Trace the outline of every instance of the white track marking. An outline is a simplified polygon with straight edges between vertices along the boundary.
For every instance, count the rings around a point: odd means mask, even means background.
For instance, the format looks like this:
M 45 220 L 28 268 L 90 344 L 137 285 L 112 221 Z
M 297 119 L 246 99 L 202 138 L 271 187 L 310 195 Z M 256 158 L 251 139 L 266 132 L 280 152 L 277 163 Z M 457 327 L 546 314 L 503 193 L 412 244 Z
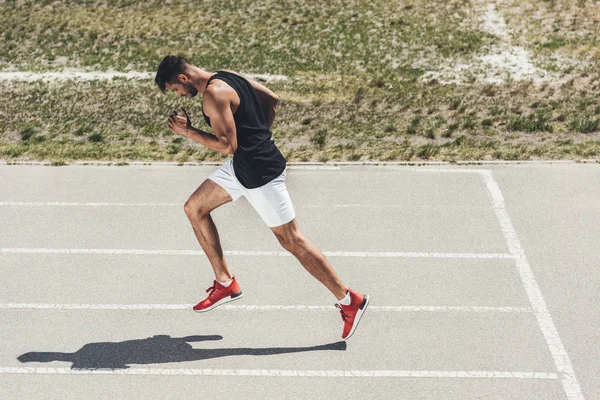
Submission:
M 177 203 L 134 203 L 112 202 L 70 202 L 62 201 L 48 202 L 0 201 L 0 207 L 172 207 L 183 208 L 184 201 Z M 465 206 L 443 205 L 426 205 L 408 206 L 405 204 L 304 204 L 295 204 L 294 208 L 313 209 L 340 208 L 386 208 L 421 209 L 450 209 L 454 210 L 462 208 L 471 210 L 475 207 Z
M 483 175 L 488 192 L 510 253 L 514 256 L 518 272 L 534 314 L 545 339 L 560 375 L 563 387 L 568 399 L 573 400 L 584 400 L 580 385 L 575 375 L 573 366 L 549 312 L 547 305 L 529 264 L 510 218 L 505 208 L 504 198 L 498 184 L 493 178 L 491 170 Z
M 111 80 L 115 78 L 140 79 L 144 80 L 153 79 L 156 74 L 155 72 L 145 72 L 131 71 L 126 73 L 113 71 L 104 72 L 96 71 L 74 71 L 52 72 L 37 73 L 24 71 L 16 72 L 0 72 L 0 81 L 25 81 L 29 82 L 38 81 L 51 81 L 75 79 L 90 81 L 101 80 Z M 288 77 L 283 75 L 259 74 L 241 74 L 252 79 L 256 79 L 268 81 L 288 80 Z
M 165 206 L 173 207 L 176 206 L 182 206 L 182 203 L 123 203 L 117 202 L 113 203 L 109 202 L 0 202 L 0 206 L 17 206 L 40 207 L 69 207 L 73 206 L 98 207 L 142 207 Z
M 341 166 L 311 165 L 294 165 L 286 167 L 286 169 L 293 170 L 341 170 Z
M 0 253 L 25 254 L 97 254 L 120 255 L 181 255 L 200 256 L 206 254 L 201 250 L 156 250 L 134 249 L 63 249 L 41 248 L 0 248 Z M 471 259 L 511 259 L 515 257 L 510 254 L 484 253 L 437 253 L 415 252 L 360 252 L 338 251 L 322 251 L 328 257 L 348 257 L 371 258 L 448 258 Z M 291 253 L 284 251 L 224 251 L 224 255 L 235 256 L 267 256 L 290 257 Z
M 11 201 L 6 201 L 4 202 L 0 202 L 0 206 L 21 207 L 114 207 L 151 207 L 155 206 L 176 207 L 182 207 L 184 202 L 178 203 L 133 203 L 111 202 L 33 202 Z M 333 204 L 327 205 L 322 204 L 318 205 L 296 205 L 296 207 L 307 208 L 325 208 L 330 207 L 339 208 L 362 207 L 406 207 L 406 205 L 398 204 L 389 204 L 385 205 L 371 204 Z
M 512 313 L 530 313 L 533 311 L 528 307 L 499 307 L 477 306 L 369 306 L 369 311 L 380 311 L 403 312 L 468 312 L 483 313 L 487 312 Z
M 441 173 L 469 174 L 481 174 L 491 171 L 487 169 L 465 168 L 430 168 L 425 166 L 418 168 L 410 168 L 399 166 L 386 166 L 385 169 L 394 170 L 408 171 L 413 172 Z
M 52 304 L 30 303 L 5 303 L 0 305 L 0 309 L 50 309 L 73 310 L 188 310 L 194 305 L 190 304 Z M 528 307 L 499 307 L 477 306 L 370 306 L 368 310 L 379 312 L 464 312 L 487 313 L 530 313 L 533 311 Z M 332 306 L 304 305 L 222 305 L 218 309 L 227 310 L 254 311 L 333 311 L 337 312 L 338 309 Z
M 97 374 L 132 375 L 180 375 L 203 376 L 255 376 L 278 377 L 318 377 L 341 378 L 471 378 L 526 379 L 558 380 L 557 373 L 535 372 L 489 371 L 413 371 L 391 370 L 372 370 L 368 371 L 352 370 L 304 370 L 244 369 L 186 369 L 152 368 L 104 369 L 82 369 L 39 367 L 0 367 L 0 374 L 56 374 L 60 375 Z

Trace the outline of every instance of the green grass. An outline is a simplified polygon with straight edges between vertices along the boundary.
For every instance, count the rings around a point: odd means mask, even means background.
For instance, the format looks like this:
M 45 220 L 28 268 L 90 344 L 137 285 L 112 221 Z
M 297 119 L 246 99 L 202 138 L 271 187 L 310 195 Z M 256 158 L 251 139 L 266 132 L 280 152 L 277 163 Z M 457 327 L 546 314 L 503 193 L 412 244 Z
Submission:
M 171 53 L 183 54 L 198 64 L 211 69 L 220 68 L 225 65 L 232 69 L 293 75 L 299 72 L 340 73 L 360 74 L 365 71 L 375 72 L 395 67 L 398 74 L 412 73 L 411 64 L 417 54 L 400 51 L 406 46 L 425 51 L 433 57 L 437 55 L 472 54 L 493 38 L 468 27 L 470 4 L 467 0 L 414 1 L 412 7 L 406 3 L 383 0 L 366 1 L 270 0 L 258 3 L 252 0 L 227 0 L 211 2 L 192 2 L 175 0 L 166 5 L 160 0 L 143 2 L 111 1 L 106 4 L 90 1 L 26 1 L 20 7 L 13 2 L 4 3 L 0 10 L 5 43 L 0 50 L 0 68 L 13 64 L 28 70 L 42 70 L 49 67 L 41 63 L 42 59 L 53 65 L 77 67 L 154 70 L 164 55 Z
M 525 116 L 515 116 L 510 119 L 507 125 L 507 130 L 511 131 L 528 132 L 553 132 L 553 126 L 550 122 L 550 117 L 549 113 L 541 111 L 537 111 Z
M 573 119 L 568 122 L 567 126 L 574 132 L 587 133 L 597 132 L 600 124 L 600 120 L 587 115 L 583 115 Z
M 513 42 L 534 52 L 536 66 L 564 74 L 568 79 L 554 83 L 536 84 L 509 80 L 499 85 L 473 79 L 466 84 L 441 84 L 436 80 L 421 81 L 425 73 L 455 62 L 477 64 L 477 57 L 500 43 L 498 38 L 479 30 L 481 14 L 468 0 L 413 0 L 408 2 L 291 0 L 195 2 L 173 0 L 168 6 L 161 1 L 45 1 L 5 2 L 0 9 L 0 68 L 40 71 L 68 68 L 154 71 L 164 54 L 181 54 L 208 70 L 222 69 L 288 75 L 291 79 L 267 84 L 282 98 L 273 129 L 274 139 L 288 160 L 459 160 L 599 157 L 600 85 L 599 25 L 593 22 L 599 8 L 591 1 L 581 6 L 558 0 L 551 3 L 535 0 L 533 8 L 522 0 L 498 5 L 513 33 Z M 108 82 L 68 81 L 0 84 L 0 114 L 11 118 L 0 118 L 0 159 L 46 159 L 61 162 L 98 159 L 125 162 L 136 159 L 179 161 L 221 160 L 223 156 L 170 132 L 165 121 L 170 112 L 183 105 L 189 111 L 194 126 L 211 131 L 202 121 L 199 99 L 184 99 L 161 94 L 152 81 L 116 79 Z M 563 65 L 562 59 L 587 60 L 579 65 Z M 577 17 L 578 24 L 573 25 L 567 14 Z
M 444 143 L 417 144 L 413 143 L 397 143 L 367 152 L 343 147 L 333 147 L 320 150 L 300 146 L 291 156 L 284 151 L 289 161 L 353 161 L 366 160 L 399 161 L 438 160 L 445 161 L 469 160 L 473 161 L 498 159 L 505 160 L 558 159 L 587 159 L 597 157 L 600 152 L 600 139 L 572 142 L 559 140 L 547 142 L 542 146 L 535 142 L 513 143 L 468 138 L 464 140 L 455 140 Z M 65 163 L 75 160 L 87 161 L 100 160 L 120 161 L 121 165 L 126 165 L 128 160 L 155 161 L 159 160 L 181 162 L 222 161 L 224 156 L 196 145 L 183 145 L 175 151 L 172 144 L 164 146 L 150 143 L 142 145 L 79 143 L 66 143 L 58 141 L 49 141 L 42 145 L 31 143 L 0 143 L 0 155 L 8 161 L 34 159 Z
M 310 141 L 312 143 L 317 147 L 322 149 L 325 145 L 327 140 L 327 131 L 323 129 L 318 130 L 315 134 L 311 136 Z
M 312 96 L 310 86 L 319 87 L 323 77 L 274 83 L 269 86 L 283 98 L 273 128 L 275 141 L 289 160 L 351 160 L 374 159 L 398 160 L 433 159 L 486 159 L 500 157 L 519 159 L 514 152 L 521 148 L 532 157 L 598 157 L 598 134 L 591 131 L 597 128 L 596 106 L 587 93 L 565 88 L 563 101 L 544 101 L 545 92 L 530 86 L 498 86 L 496 96 L 474 99 L 471 93 L 481 91 L 476 87 L 424 86 L 419 83 L 394 83 L 391 91 L 367 84 L 362 92 L 360 101 L 356 103 L 355 79 L 347 78 L 341 83 L 329 86 L 326 100 L 317 89 Z M 172 95 L 162 95 L 151 81 L 71 82 L 58 84 L 38 82 L 0 86 L 0 94 L 6 101 L 0 103 L 0 113 L 15 117 L 1 121 L 4 136 L 0 150 L 0 157 L 10 159 L 23 158 L 78 160 L 100 159 L 107 160 L 220 160 L 222 156 L 171 132 L 167 127 L 166 120 L 171 111 L 183 105 L 188 111 L 195 127 L 210 130 L 202 121 L 199 99 L 182 99 Z M 575 109 L 588 119 L 552 119 L 550 109 L 557 114 L 573 115 Z M 452 100 L 458 93 L 465 100 L 458 109 L 453 109 Z M 573 139 L 569 145 L 549 146 L 553 141 Z M 540 103 L 534 111 L 523 113 L 535 101 Z M 519 147 L 524 140 L 528 143 L 526 147 Z M 514 92 L 524 93 L 516 99 Z M 590 141 L 589 145 L 581 144 L 582 140 Z M 398 128 L 391 130 L 390 121 Z M 421 95 L 417 98 L 413 95 L 417 90 Z M 69 105 L 58 108 L 55 104 Z

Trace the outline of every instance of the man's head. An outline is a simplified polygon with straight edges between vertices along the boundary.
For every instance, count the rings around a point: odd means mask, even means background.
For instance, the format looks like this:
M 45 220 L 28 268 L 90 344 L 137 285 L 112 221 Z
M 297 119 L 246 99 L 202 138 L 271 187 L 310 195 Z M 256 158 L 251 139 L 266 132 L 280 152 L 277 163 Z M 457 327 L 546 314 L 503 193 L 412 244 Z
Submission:
M 155 78 L 155 82 L 163 93 L 165 93 L 170 90 L 175 92 L 180 96 L 193 97 L 197 95 L 198 91 L 192 81 L 190 71 L 195 66 L 182 57 L 173 55 L 168 55 L 161 61 Z

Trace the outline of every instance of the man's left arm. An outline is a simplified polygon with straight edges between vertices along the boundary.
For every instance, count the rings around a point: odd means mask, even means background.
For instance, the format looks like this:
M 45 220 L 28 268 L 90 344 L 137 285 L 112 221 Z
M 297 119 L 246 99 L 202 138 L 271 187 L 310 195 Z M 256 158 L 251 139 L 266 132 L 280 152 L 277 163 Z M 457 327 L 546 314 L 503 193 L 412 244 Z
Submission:
M 213 132 L 223 149 L 222 153 L 227 154 L 234 154 L 237 148 L 237 135 L 234 117 L 229 99 L 219 96 L 215 96 L 208 99 L 205 93 L 205 100 L 209 100 L 208 104 L 207 104 L 210 115 L 211 125 Z
M 175 111 L 169 116 L 168 123 L 169 128 L 174 132 L 193 140 L 215 151 L 228 155 L 233 154 L 237 148 L 237 136 L 234 118 L 230 106 L 230 102 L 226 99 L 217 99 L 214 93 L 205 93 L 205 110 L 210 110 L 211 118 L 211 123 L 214 134 L 209 133 L 191 126 L 191 120 L 182 106 L 181 109 L 183 116 L 179 115 Z

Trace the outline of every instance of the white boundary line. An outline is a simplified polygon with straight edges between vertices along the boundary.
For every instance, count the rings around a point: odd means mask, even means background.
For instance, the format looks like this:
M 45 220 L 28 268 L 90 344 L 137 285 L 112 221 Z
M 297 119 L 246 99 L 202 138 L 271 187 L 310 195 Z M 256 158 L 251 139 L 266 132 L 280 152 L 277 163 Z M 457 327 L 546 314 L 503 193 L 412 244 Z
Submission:
M 50 309 L 73 310 L 190 310 L 193 304 L 51 304 L 29 303 L 5 303 L 0 305 L 0 309 Z M 456 312 L 495 313 L 530 313 L 533 311 L 528 307 L 499 307 L 477 306 L 369 306 L 369 311 L 382 312 Z M 306 305 L 222 305 L 219 309 L 228 310 L 251 311 L 337 311 L 337 308 L 330 306 Z
M 177 255 L 200 256 L 206 254 L 202 251 L 198 250 L 156 250 L 134 249 L 64 249 L 42 248 L 0 248 L 0 253 L 11 254 L 94 254 L 99 255 L 103 254 L 116 255 Z M 513 259 L 514 255 L 508 254 L 486 253 L 437 253 L 415 252 L 360 252 L 338 251 L 323 251 L 324 255 L 328 257 L 348 257 L 371 258 L 447 258 L 470 259 Z M 235 256 L 267 256 L 290 257 L 291 253 L 284 251 L 224 251 L 224 255 Z
M 107 369 L 82 369 L 35 367 L 0 367 L 0 374 L 49 374 L 72 375 L 83 374 L 138 375 L 180 375 L 203 376 L 254 376 L 277 377 L 319 377 L 342 378 L 348 377 L 353 378 L 361 377 L 368 378 L 489 378 L 512 379 L 533 379 L 554 380 L 558 379 L 557 373 L 533 372 L 489 371 L 413 371 L 391 370 L 372 370 L 368 371 L 350 370 L 290 370 L 258 369 L 185 369 L 151 368 Z
M 506 210 L 504 198 L 498 184 L 494 179 L 490 170 L 483 174 L 484 181 L 496 215 L 499 222 L 509 250 L 516 260 L 516 266 L 534 314 L 559 372 L 564 390 L 568 400 L 584 400 L 580 385 L 575 375 L 573 366 L 550 314 L 542 293 L 531 269 L 517 235 L 516 231 Z

